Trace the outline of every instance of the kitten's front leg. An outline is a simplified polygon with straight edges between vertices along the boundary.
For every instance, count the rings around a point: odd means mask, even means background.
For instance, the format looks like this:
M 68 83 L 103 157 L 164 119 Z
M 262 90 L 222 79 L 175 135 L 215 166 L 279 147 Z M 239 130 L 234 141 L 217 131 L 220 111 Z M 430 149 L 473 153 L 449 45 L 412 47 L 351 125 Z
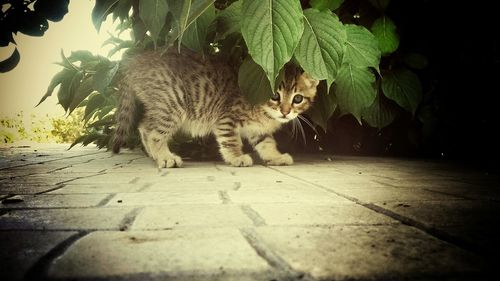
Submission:
M 290 154 L 286 153 L 283 154 L 278 151 L 277 147 L 276 142 L 272 135 L 268 134 L 267 135 L 253 136 L 249 138 L 250 143 L 252 144 L 259 155 L 262 159 L 268 165 L 293 165 L 293 159 Z
M 243 146 L 240 134 L 236 127 L 234 122 L 228 118 L 222 120 L 215 125 L 214 134 L 219 145 L 219 149 L 222 156 L 225 162 L 233 166 L 242 167 L 247 166 L 251 166 L 253 163 L 252 159 L 249 154 L 244 154 L 242 148 Z

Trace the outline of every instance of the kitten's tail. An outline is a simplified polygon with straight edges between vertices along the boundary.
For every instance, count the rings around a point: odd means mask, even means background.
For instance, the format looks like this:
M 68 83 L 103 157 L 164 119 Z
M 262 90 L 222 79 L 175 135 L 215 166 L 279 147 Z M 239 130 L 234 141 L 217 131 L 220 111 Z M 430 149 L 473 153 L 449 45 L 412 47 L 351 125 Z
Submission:
M 121 147 L 125 144 L 128 137 L 134 129 L 134 119 L 136 115 L 137 107 L 136 101 L 135 97 L 133 93 L 130 89 L 126 89 L 126 87 L 121 87 L 121 95 L 118 108 L 115 115 L 116 124 L 116 128 L 113 141 L 113 145 L 112 149 L 114 153 L 119 153 Z

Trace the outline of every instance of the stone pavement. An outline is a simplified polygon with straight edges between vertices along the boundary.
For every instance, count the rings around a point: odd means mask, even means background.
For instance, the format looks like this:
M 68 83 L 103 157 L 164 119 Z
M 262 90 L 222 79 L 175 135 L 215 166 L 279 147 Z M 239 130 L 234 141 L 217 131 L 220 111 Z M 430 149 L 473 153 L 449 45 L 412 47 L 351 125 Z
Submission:
M 66 145 L 42 145 L 38 147 L 0 148 L 0 280 L 353 280 L 489 280 L 490 274 L 499 264 L 500 232 L 496 226 L 500 223 L 500 176 L 449 163 L 428 160 L 349 157 L 304 156 L 295 158 L 296 165 L 284 167 L 269 167 L 258 165 L 247 168 L 229 167 L 220 162 L 200 162 L 185 160 L 185 168 L 158 170 L 152 161 L 139 152 L 126 151 L 118 155 L 91 147 L 66 150 Z

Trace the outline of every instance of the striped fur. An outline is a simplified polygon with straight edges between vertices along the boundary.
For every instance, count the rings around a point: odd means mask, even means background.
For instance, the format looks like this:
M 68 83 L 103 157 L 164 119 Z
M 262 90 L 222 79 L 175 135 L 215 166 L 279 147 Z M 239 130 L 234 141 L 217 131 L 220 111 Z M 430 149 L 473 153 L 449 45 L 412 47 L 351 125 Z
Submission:
M 137 56 L 126 63 L 123 79 L 120 86 L 121 99 L 116 115 L 117 123 L 113 146 L 113 152 L 118 153 L 129 135 L 138 128 L 143 145 L 149 156 L 156 160 L 159 167 L 182 167 L 182 159 L 169 150 L 168 142 L 175 132 L 182 130 L 193 136 L 204 136 L 208 134 L 215 134 L 221 154 L 226 163 L 235 166 L 252 166 L 252 159 L 242 151 L 242 138 L 247 138 L 265 162 L 270 165 L 288 165 L 294 163 L 290 154 L 283 154 L 278 151 L 272 134 L 281 126 L 309 108 L 314 99 L 318 82 L 301 73 L 287 74 L 278 91 L 279 100 L 270 100 L 262 105 L 252 106 L 240 94 L 237 79 L 237 70 L 213 57 L 203 57 L 187 50 L 183 50 L 180 54 L 175 51 L 170 51 L 162 56 L 154 52 L 147 52 Z M 133 122 L 138 110 L 138 104 L 143 107 L 142 115 L 137 125 Z M 302 103 L 292 103 L 296 94 L 303 95 Z

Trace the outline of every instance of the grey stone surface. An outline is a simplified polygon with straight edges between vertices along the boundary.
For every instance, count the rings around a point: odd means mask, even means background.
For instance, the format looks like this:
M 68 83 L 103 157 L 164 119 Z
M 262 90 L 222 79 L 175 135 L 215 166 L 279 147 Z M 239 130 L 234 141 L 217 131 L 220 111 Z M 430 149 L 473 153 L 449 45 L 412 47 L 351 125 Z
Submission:
M 255 166 L 246 168 L 231 167 L 219 162 L 201 162 L 186 160 L 183 169 L 158 169 L 153 161 L 138 151 L 125 150 L 119 155 L 89 147 L 77 147 L 67 152 L 67 145 L 41 145 L 37 147 L 0 148 L 0 259 L 0 280 L 22 280 L 27 273 L 28 280 L 294 280 L 489 280 L 500 255 L 500 214 L 500 177 L 455 164 L 428 160 L 308 155 L 297 155 L 294 166 L 278 167 Z
M 38 184 L 51 185 L 56 185 L 75 178 L 75 176 L 68 176 L 54 175 L 50 177 L 47 177 L 43 175 L 36 174 L 36 175 L 23 176 L 0 179 L 0 185 L 24 184 L 25 185 L 33 184 L 34 185 Z
M 126 276 L 153 273 L 159 275 L 178 277 L 186 274 L 198 276 L 198 280 L 203 280 L 204 275 L 217 276 L 222 276 L 227 272 L 235 272 L 245 276 L 269 271 L 270 267 L 253 249 L 240 234 L 239 230 L 221 228 L 215 229 L 205 228 L 203 229 L 192 229 L 149 232 L 132 231 L 128 232 L 98 232 L 89 234 L 72 245 L 61 257 L 54 261 L 49 273 L 50 277 L 63 279 L 80 278 L 107 278 L 118 275 Z
M 249 205 L 263 218 L 267 225 L 291 225 L 307 226 L 330 225 L 341 225 L 396 224 L 400 222 L 351 202 L 337 202 L 333 204 L 327 204 L 323 203 L 279 203 L 253 204 Z
M 401 188 L 390 186 L 368 186 L 361 188 L 354 188 L 338 186 L 332 187 L 328 186 L 328 189 L 346 195 L 356 198 L 364 202 L 381 202 L 386 203 L 394 201 L 417 201 L 440 200 L 460 200 L 461 198 L 452 194 L 447 194 L 416 187 L 414 188 Z
M 221 203 L 221 199 L 219 197 L 217 192 L 213 191 L 198 191 L 195 193 L 187 193 L 180 190 L 171 190 L 173 191 L 157 192 L 120 193 L 115 195 L 115 200 L 110 201 L 107 205 L 110 206 L 145 206 L 160 205 L 183 204 L 194 204 L 198 203 L 205 204 L 216 204 Z
M 472 273 L 480 271 L 480 261 L 478 257 L 427 235 L 419 230 L 403 226 L 334 226 L 330 227 L 263 227 L 256 230 L 265 243 L 297 271 L 308 272 L 315 278 L 319 279 L 342 280 L 378 280 L 393 280 L 417 278 L 432 276 L 453 276 L 457 278 L 463 274 Z
M 93 230 L 97 229 L 108 230 L 119 230 L 126 215 L 132 211 L 132 208 L 76 208 L 74 209 L 62 209 L 22 210 L 14 210 L 0 216 L 0 230 L 4 229 L 9 230 Z
M 114 193 L 118 193 L 137 192 L 146 190 L 147 188 L 153 184 L 145 183 L 140 184 L 138 183 L 114 183 L 100 184 L 96 183 L 92 184 L 73 184 L 71 183 L 65 184 L 60 188 L 49 192 L 46 194 L 92 194 L 107 193 L 105 194 Z
M 21 194 L 25 195 L 34 194 L 44 193 L 52 190 L 56 188 L 61 185 L 49 185 L 42 183 L 29 183 L 31 184 L 21 183 L 18 184 L 14 182 L 13 183 L 5 184 L 1 184 L 0 187 L 0 194 L 7 195 L 16 195 Z
M 60 208 L 91 207 L 97 206 L 101 202 L 107 197 L 107 194 L 70 194 L 66 195 L 60 194 L 43 194 L 39 195 L 23 195 L 19 197 L 23 200 L 17 203 L 5 204 L 2 200 L 2 204 L 0 204 L 0 209 L 23 208 Z
M 233 202 L 246 204 L 251 203 L 290 203 L 298 202 L 305 203 L 310 203 L 312 202 L 320 204 L 327 203 L 347 202 L 347 200 L 334 194 L 314 189 L 291 190 L 271 189 L 257 191 L 240 189 L 236 191 L 229 191 L 228 194 Z
M 146 229 L 151 230 L 160 229 L 169 229 L 183 227 L 191 227 L 195 226 L 204 227 L 226 227 L 231 226 L 236 227 L 253 226 L 253 221 L 244 214 L 240 207 L 231 205 L 206 205 L 185 204 L 181 205 L 159 206 L 149 207 L 145 207 L 135 220 L 132 230 L 141 230 Z
M 77 232 L 67 232 L 19 231 L 0 231 L 0 277 L 2 280 L 15 281 L 24 279 L 24 275 L 45 255 L 52 249 L 65 239 L 76 233 Z
M 480 247 L 481 251 L 486 252 L 490 255 L 499 257 L 500 243 L 498 237 L 500 237 L 500 202 L 494 201 L 466 200 L 451 200 L 447 201 L 439 200 L 434 201 L 395 201 L 384 205 L 377 204 L 387 209 L 424 224 L 427 226 L 441 230 L 468 243 L 476 245 Z

